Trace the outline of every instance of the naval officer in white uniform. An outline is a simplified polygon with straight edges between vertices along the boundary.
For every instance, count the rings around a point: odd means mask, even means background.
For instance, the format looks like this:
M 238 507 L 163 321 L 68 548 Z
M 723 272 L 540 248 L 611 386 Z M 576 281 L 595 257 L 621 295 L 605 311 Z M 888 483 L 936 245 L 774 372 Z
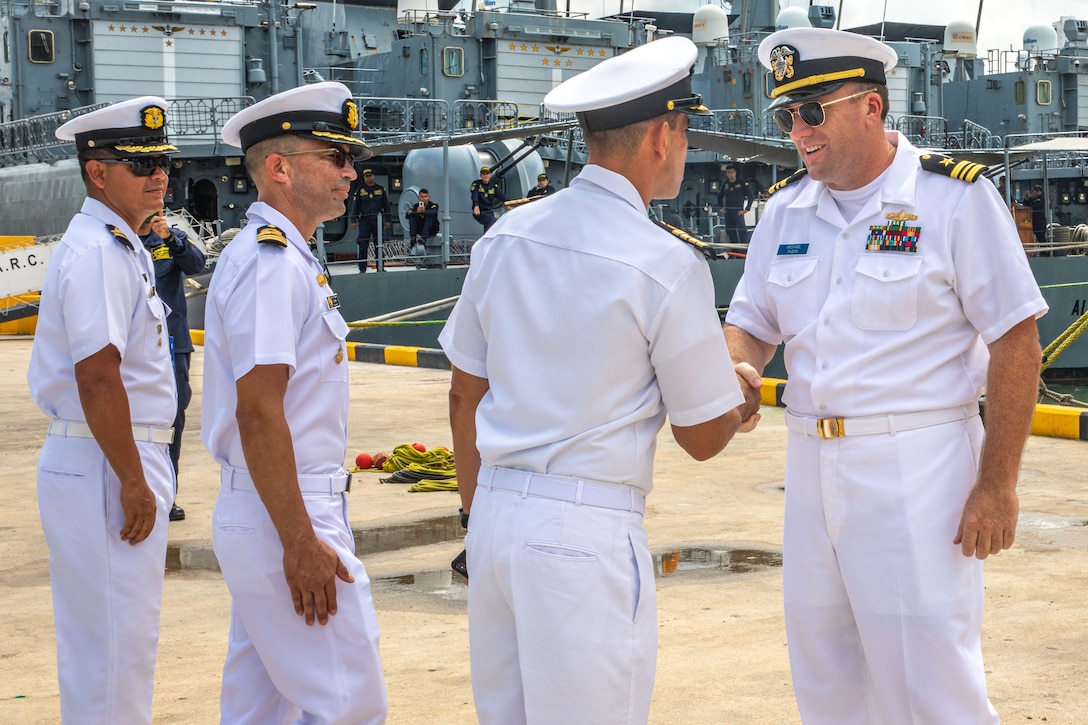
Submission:
M 171 153 L 178 150 L 166 140 L 166 101 L 156 97 L 141 97 L 80 116 L 57 128 L 57 138 L 75 143 L 88 198 L 72 221 L 48 263 L 28 377 L 31 392 L 40 409 L 52 418 L 38 467 L 38 504 L 50 556 L 50 569 L 56 631 L 61 717 L 65 723 L 150 723 L 167 537 L 167 517 L 173 496 L 173 474 L 167 448 L 171 441 L 176 395 L 164 304 L 156 292 L 153 262 L 135 231 L 146 217 L 162 208 Z
M 213 514 L 213 544 L 233 600 L 229 646 L 223 674 L 221 722 L 261 725 L 297 722 L 356 725 L 384 722 L 387 704 L 378 648 L 378 627 L 366 571 L 354 554 L 354 538 L 347 524 L 347 498 L 351 478 L 345 471 L 349 380 L 345 325 L 337 297 L 307 243 L 321 222 L 342 216 L 355 172 L 353 160 L 369 158 L 371 151 L 351 133 L 358 129 L 358 112 L 346 85 L 327 81 L 282 92 L 234 115 L 223 128 L 223 141 L 244 150 L 246 166 L 259 194 L 247 213 L 248 222 L 220 258 L 207 296 L 202 439 L 221 469 L 221 489 Z
M 1017 516 L 1016 484 L 1020 458 L 1033 411 L 1041 358 L 1035 319 L 1047 311 L 1007 210 L 992 184 L 978 180 L 984 166 L 918 151 L 900 133 L 884 131 L 889 98 L 885 74 L 896 65 L 896 51 L 873 39 L 846 32 L 808 28 L 777 31 L 760 43 L 759 56 L 775 77 L 773 116 L 793 142 L 806 168 L 776 186 L 752 240 L 743 277 L 730 304 L 725 332 L 739 367 L 762 369 L 779 343 L 785 342 L 788 441 L 784 538 L 784 599 L 790 661 L 796 698 L 804 723 L 835 725 L 974 724 L 999 721 L 987 697 L 980 642 L 983 602 L 983 559 L 1013 545 Z M 985 435 L 977 401 L 984 390 L 987 402 Z
M 568 188 L 503 216 L 475 246 L 462 295 L 439 339 L 453 366 L 450 413 L 464 513 L 468 513 L 469 634 L 473 692 L 479 720 L 483 725 L 646 723 L 653 688 L 657 629 L 654 570 L 642 517 L 650 490 L 656 438 L 668 414 L 676 441 L 697 460 L 714 457 L 759 406 L 758 394 L 750 390 L 747 402 L 736 377 L 704 374 L 730 359 L 714 306 L 713 286 L 704 253 L 648 219 L 649 200 L 676 197 L 686 157 L 688 113 L 707 114 L 689 81 L 698 51 L 687 39 L 669 38 L 631 51 L 558 85 L 544 100 L 552 110 L 578 113 L 591 161 Z

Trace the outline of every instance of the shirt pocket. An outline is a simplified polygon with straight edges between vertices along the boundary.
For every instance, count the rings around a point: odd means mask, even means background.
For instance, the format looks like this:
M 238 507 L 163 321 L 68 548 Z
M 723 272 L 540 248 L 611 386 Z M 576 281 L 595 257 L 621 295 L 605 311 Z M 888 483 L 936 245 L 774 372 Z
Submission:
M 145 330 L 144 338 L 145 356 L 148 360 L 162 360 L 170 355 L 169 340 L 169 334 L 167 329 L 166 306 L 160 297 L 157 295 L 146 298 L 146 306 L 141 306 L 138 313 Z
M 770 265 L 767 276 L 767 292 L 776 311 L 779 331 L 785 339 L 796 335 L 813 320 L 817 309 L 817 277 L 818 257 L 805 257 L 793 259 L 780 259 Z
M 860 257 L 856 266 L 856 277 L 851 306 L 852 321 L 861 330 L 908 330 L 916 324 L 918 311 L 918 296 L 922 258 L 914 255 L 907 257 L 888 254 L 869 254 Z
M 334 309 L 323 314 L 322 319 L 320 348 L 321 354 L 321 381 L 326 382 L 344 382 L 348 381 L 346 338 L 349 328 L 339 311 Z

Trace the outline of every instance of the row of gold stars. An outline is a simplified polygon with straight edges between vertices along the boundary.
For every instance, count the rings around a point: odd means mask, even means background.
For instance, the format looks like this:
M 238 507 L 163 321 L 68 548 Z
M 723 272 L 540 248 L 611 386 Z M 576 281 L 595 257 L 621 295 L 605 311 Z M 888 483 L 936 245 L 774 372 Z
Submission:
M 576 50 L 576 54 L 580 56 L 587 54 L 591 57 L 598 55 L 601 57 L 606 57 L 606 52 L 603 50 L 595 51 L 591 49 L 587 51 L 580 48 Z M 525 53 L 531 47 L 526 44 L 521 44 L 520 47 L 514 43 L 508 45 L 508 49 L 512 51 L 519 50 Z M 540 51 L 540 45 L 533 45 L 531 48 L 534 53 Z M 570 49 L 564 49 L 559 52 L 564 52 Z M 553 48 L 549 47 L 548 49 L 554 52 Z
M 136 26 L 123 26 L 118 27 L 111 24 L 108 28 L 110 32 L 118 31 L 119 32 L 127 32 L 136 33 L 142 31 L 142 33 L 150 33 L 150 27 L 146 26 L 139 28 Z M 218 34 L 225 38 L 228 34 L 226 30 L 210 30 L 189 28 L 187 31 L 190 36 L 198 35 L 203 36 L 210 34 L 213 37 Z
M 556 66 L 561 66 L 561 61 L 558 59 L 556 59 L 550 63 L 548 58 L 544 58 L 546 59 L 542 59 L 542 66 L 548 66 L 553 64 Z M 565 65 L 570 68 L 574 63 L 570 60 L 566 60 Z

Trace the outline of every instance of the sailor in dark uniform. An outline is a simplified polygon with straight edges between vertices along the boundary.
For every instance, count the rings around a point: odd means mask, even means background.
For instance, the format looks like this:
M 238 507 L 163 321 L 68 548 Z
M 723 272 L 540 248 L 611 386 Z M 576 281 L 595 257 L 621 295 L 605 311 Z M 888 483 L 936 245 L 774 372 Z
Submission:
M 406 215 L 409 223 L 409 234 L 413 241 L 417 237 L 429 238 L 438 234 L 440 226 L 438 215 L 440 205 L 431 201 L 429 191 L 421 188 L 418 193 L 418 202 L 410 208 Z
M 185 512 L 176 502 L 181 440 L 186 418 L 185 414 L 193 393 L 189 381 L 190 357 L 194 349 L 188 323 L 184 284 L 185 275 L 193 275 L 203 270 L 206 262 L 203 252 L 191 241 L 186 233 L 168 225 L 162 213 L 158 211 L 136 231 L 152 258 L 154 264 L 157 294 L 166 302 L 170 310 L 167 320 L 178 399 L 174 424 L 174 437 L 169 449 L 174 472 L 174 500 L 169 513 L 169 521 L 185 520 Z
M 356 191 L 350 215 L 353 229 L 358 229 L 357 243 L 359 251 L 359 271 L 366 272 L 370 248 L 376 245 L 378 226 L 378 213 L 382 215 L 385 231 L 391 230 L 390 204 L 385 188 L 375 182 L 372 169 L 366 168 L 363 172 L 363 183 Z
M 549 179 L 546 173 L 540 173 L 537 178 L 537 186 L 529 191 L 525 197 L 531 198 L 547 196 L 556 192 L 555 188 L 549 183 Z
M 471 183 L 470 192 L 473 218 L 482 224 L 485 232 L 493 225 L 496 220 L 493 209 L 506 201 L 506 197 L 498 187 L 497 181 L 493 183 L 491 169 L 485 166 L 480 169 L 480 178 Z
M 730 241 L 737 243 L 748 243 L 747 226 L 743 216 L 749 211 L 754 200 L 754 194 L 748 182 L 738 181 L 736 168 L 731 164 L 726 167 L 726 174 L 727 180 L 723 184 L 717 198 L 718 205 L 723 216 L 725 229 Z

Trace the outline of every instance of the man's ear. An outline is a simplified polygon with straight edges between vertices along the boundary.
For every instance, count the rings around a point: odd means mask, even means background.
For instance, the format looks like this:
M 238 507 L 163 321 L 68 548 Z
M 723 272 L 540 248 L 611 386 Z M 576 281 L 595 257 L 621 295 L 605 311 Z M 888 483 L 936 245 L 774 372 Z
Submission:
M 278 153 L 271 153 L 265 159 L 263 165 L 263 170 L 268 179 L 282 182 L 288 180 L 289 176 L 289 163 L 286 157 Z
M 98 162 L 92 159 L 87 162 L 86 167 L 87 177 L 96 188 L 100 189 L 104 189 L 106 185 L 105 178 L 107 164 Z
M 669 151 L 670 129 L 669 125 L 665 117 L 653 122 L 648 135 L 648 139 L 655 154 L 662 160 L 666 159 Z

